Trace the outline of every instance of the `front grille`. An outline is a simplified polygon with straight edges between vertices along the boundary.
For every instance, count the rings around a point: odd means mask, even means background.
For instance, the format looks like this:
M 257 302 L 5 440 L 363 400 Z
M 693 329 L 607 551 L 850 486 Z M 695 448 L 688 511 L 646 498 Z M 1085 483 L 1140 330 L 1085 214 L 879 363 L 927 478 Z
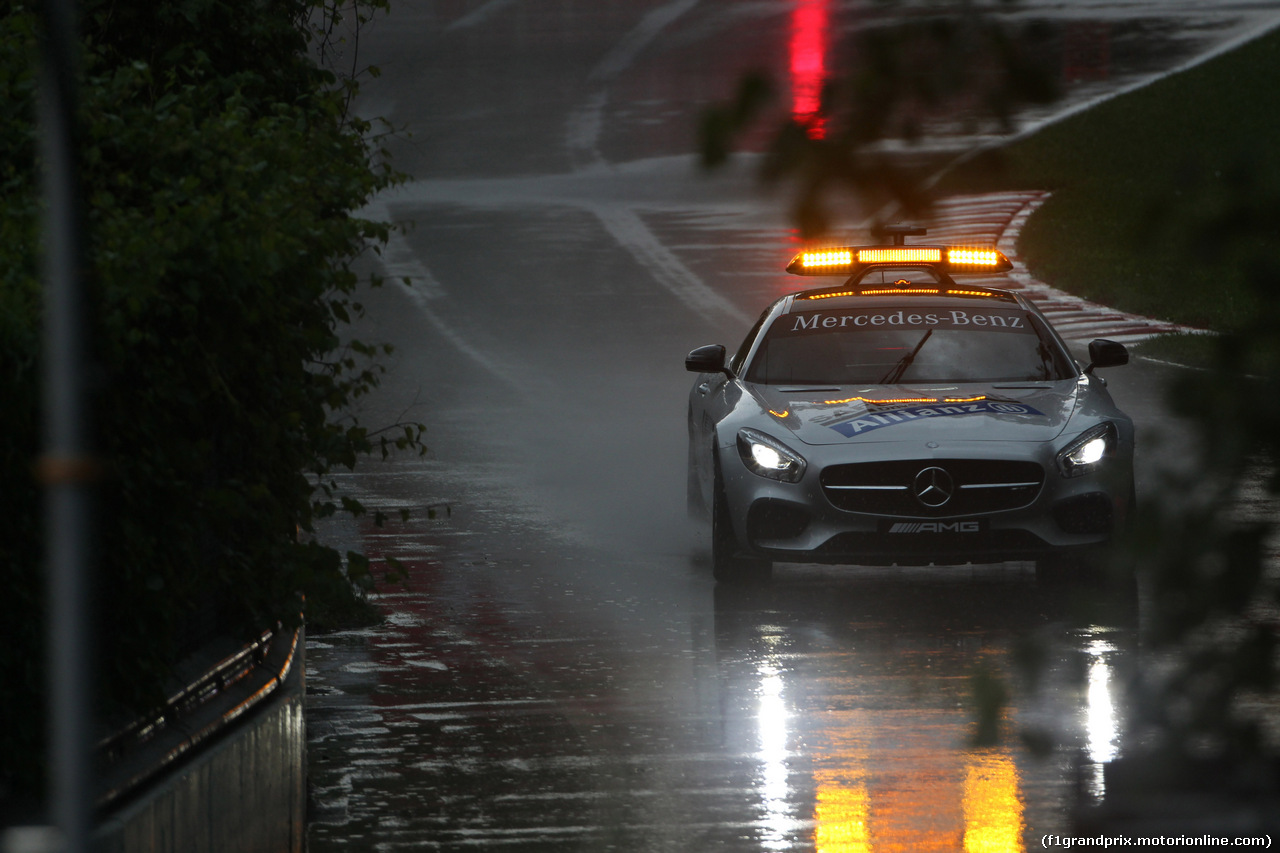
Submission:
M 846 511 L 891 516 L 916 517 L 938 517 L 985 514 L 1022 508 L 1034 502 L 1044 482 L 1044 469 L 1037 463 L 1028 461 L 952 459 L 926 459 L 857 463 L 829 466 L 822 471 L 821 480 L 824 492 L 833 506 Z M 950 483 L 950 497 L 941 504 L 929 506 L 929 501 L 937 501 L 936 493 L 924 502 L 914 493 L 921 473 L 930 468 L 942 469 Z
M 1050 546 L 1041 538 L 1026 530 L 999 530 L 966 536 L 923 535 L 919 536 L 848 532 L 835 535 L 814 552 L 813 559 L 819 562 L 837 562 L 864 565 L 893 565 L 961 564 L 967 562 L 993 562 L 1036 559 L 1046 553 Z

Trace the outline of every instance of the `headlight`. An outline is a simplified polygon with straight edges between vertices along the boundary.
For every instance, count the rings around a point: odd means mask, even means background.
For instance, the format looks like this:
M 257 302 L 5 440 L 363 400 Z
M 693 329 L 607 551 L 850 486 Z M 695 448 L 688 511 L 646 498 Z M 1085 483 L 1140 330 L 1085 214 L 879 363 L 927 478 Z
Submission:
M 1081 434 L 1057 455 L 1057 462 L 1063 477 L 1076 477 L 1096 470 L 1104 460 L 1113 454 L 1118 440 L 1117 431 L 1113 423 L 1109 422 L 1094 427 Z
M 739 430 L 737 438 L 737 447 L 746 467 L 759 476 L 790 483 L 798 482 L 802 477 L 807 465 L 804 459 L 781 442 L 761 432 L 747 428 Z

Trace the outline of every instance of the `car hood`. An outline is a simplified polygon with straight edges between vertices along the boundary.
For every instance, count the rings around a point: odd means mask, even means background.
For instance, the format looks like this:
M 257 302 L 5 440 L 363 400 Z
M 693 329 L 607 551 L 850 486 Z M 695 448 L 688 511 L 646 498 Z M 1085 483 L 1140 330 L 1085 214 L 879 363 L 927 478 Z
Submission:
M 748 385 L 749 392 L 776 423 L 781 423 L 800 441 L 811 446 L 860 442 L 918 440 L 941 437 L 949 441 L 1049 441 L 1061 434 L 1077 404 L 1081 386 L 1075 379 L 1052 382 L 931 386 L 918 385 L 824 388 Z

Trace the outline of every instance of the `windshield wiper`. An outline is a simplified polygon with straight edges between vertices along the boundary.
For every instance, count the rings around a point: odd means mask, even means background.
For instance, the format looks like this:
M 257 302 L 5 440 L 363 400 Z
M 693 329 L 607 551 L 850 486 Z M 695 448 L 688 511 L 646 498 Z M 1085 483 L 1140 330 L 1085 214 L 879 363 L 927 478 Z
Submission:
M 889 372 L 879 380 L 878 384 L 892 384 L 900 380 L 903 375 L 913 362 L 918 353 L 934 331 L 931 327 L 925 333 L 913 349 L 899 360 Z

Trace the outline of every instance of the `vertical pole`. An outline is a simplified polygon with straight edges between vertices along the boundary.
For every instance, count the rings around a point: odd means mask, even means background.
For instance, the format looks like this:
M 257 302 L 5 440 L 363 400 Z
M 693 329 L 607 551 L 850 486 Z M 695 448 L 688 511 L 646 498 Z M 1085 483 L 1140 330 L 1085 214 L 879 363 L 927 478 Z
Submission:
M 44 455 L 37 468 L 45 486 L 50 719 L 51 812 L 66 853 L 88 851 L 92 826 L 91 755 L 88 576 L 90 512 L 88 482 L 92 467 L 86 451 L 87 419 L 83 374 L 85 332 L 82 314 L 82 236 L 76 138 L 76 92 L 78 41 L 73 0 L 43 0 L 44 30 L 39 108 L 40 148 L 43 163 L 45 314 L 44 343 Z

